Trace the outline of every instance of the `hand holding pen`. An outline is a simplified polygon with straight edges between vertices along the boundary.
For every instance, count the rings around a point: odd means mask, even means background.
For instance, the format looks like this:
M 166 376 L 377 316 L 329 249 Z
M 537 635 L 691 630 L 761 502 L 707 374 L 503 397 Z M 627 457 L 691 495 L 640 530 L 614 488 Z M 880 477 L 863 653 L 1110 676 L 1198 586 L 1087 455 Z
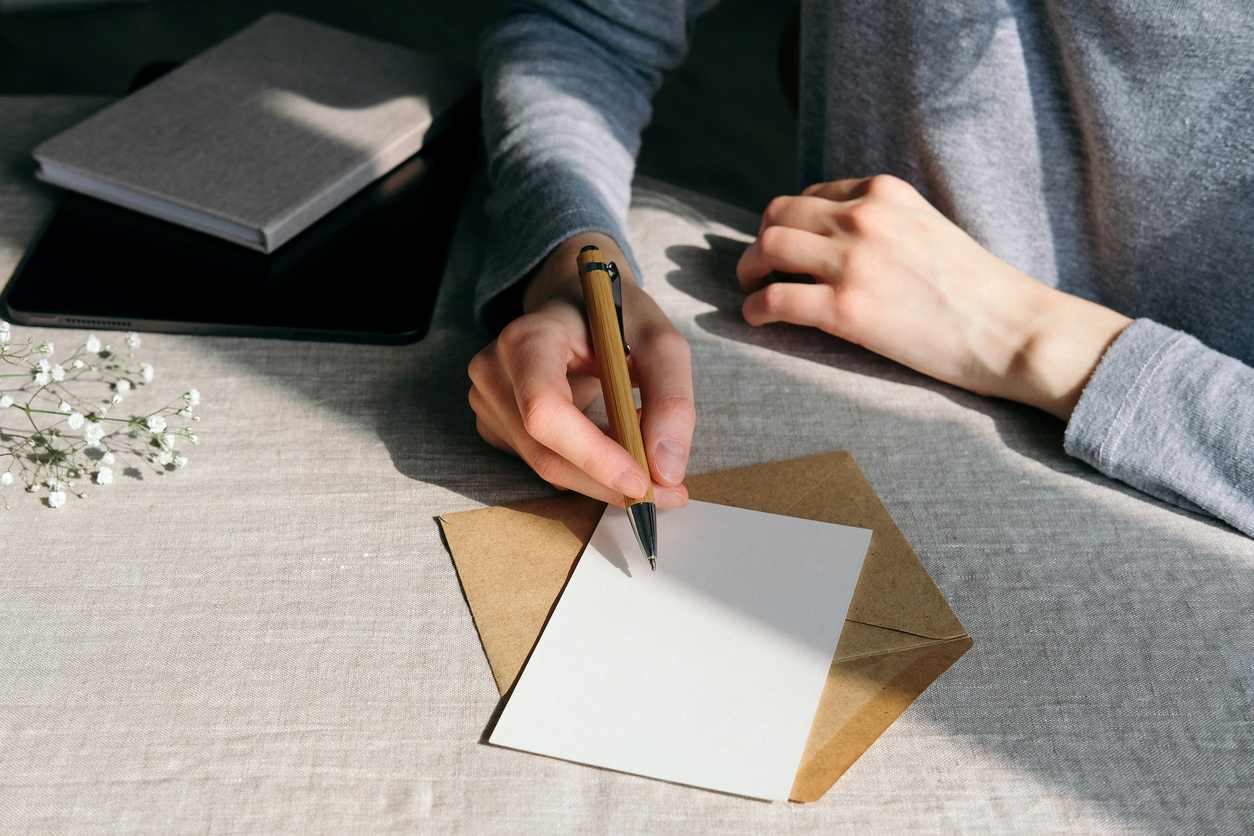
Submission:
M 682 486 L 694 424 L 691 370 L 688 345 L 649 296 L 624 274 L 623 285 L 626 333 L 633 352 L 629 368 L 641 391 L 643 440 L 649 466 L 647 471 L 622 447 L 583 414 L 601 392 L 598 367 L 588 331 L 576 258 L 581 247 L 592 242 L 626 274 L 626 260 L 612 238 L 591 232 L 565 241 L 540 265 L 522 297 L 522 312 L 470 363 L 470 400 L 480 434 L 491 444 L 521 456 L 545 481 L 621 506 L 625 495 L 644 496 L 651 484 L 659 510 L 687 503 L 687 490 Z

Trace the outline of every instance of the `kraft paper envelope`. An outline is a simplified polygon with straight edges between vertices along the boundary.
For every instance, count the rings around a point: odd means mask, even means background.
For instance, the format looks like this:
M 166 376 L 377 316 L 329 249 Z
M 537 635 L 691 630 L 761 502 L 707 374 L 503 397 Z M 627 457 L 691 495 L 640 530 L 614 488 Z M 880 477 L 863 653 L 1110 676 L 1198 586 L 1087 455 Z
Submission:
M 789 798 L 797 803 L 817 800 L 930 683 L 972 646 L 972 641 L 848 452 L 838 452 L 688 477 L 686 481 L 692 498 L 743 508 L 871 529 L 873 536 Z M 575 563 L 600 519 L 604 504 L 580 496 L 566 494 L 442 516 L 439 521 L 499 691 L 506 695 L 532 649 Z

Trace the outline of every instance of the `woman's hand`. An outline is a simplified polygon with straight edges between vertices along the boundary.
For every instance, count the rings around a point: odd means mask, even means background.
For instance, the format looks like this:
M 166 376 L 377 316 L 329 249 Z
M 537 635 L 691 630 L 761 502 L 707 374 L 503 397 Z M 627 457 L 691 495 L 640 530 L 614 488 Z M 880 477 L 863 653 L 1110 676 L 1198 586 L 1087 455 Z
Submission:
M 506 327 L 498 338 L 473 358 L 468 369 L 472 383 L 469 398 L 481 436 L 491 444 L 521 456 L 546 482 L 621 506 L 624 496 L 642 497 L 652 480 L 656 504 L 663 508 L 686 504 L 689 495 L 683 485 L 695 420 L 689 347 L 651 298 L 635 284 L 619 246 L 607 236 L 586 232 L 564 242 L 542 264 L 524 293 L 524 314 Z M 623 300 L 632 374 L 641 389 L 643 437 L 652 473 L 646 473 L 626 450 L 600 430 L 584 413 L 601 391 L 585 319 L 575 256 L 584 244 L 594 244 L 619 265 L 623 275 Z
M 798 196 L 776 197 L 766 209 L 756 242 L 742 255 L 736 273 L 747 296 L 742 313 L 751 326 L 781 321 L 817 327 L 931 376 L 978 393 L 1022 401 L 1067 420 L 1101 355 L 1131 320 L 1111 310 L 1041 284 L 991 254 L 929 204 L 912 186 L 892 176 L 881 176 L 816 184 Z M 816 283 L 783 282 L 767 283 L 773 272 L 810 275 Z

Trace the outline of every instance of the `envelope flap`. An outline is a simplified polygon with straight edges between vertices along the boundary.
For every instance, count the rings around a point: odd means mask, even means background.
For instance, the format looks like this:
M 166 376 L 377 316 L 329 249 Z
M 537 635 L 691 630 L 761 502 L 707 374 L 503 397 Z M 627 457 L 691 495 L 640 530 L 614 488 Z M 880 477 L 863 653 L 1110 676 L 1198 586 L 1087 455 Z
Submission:
M 842 451 L 715 472 L 687 478 L 690 495 L 696 499 L 779 514 L 871 529 L 874 535 L 847 615 L 850 620 L 928 638 L 949 639 L 966 635 L 963 627 L 849 453 Z
M 445 515 L 438 519 L 499 691 L 504 694 L 512 684 L 536 640 L 580 552 L 591 537 L 605 504 L 572 493 Z

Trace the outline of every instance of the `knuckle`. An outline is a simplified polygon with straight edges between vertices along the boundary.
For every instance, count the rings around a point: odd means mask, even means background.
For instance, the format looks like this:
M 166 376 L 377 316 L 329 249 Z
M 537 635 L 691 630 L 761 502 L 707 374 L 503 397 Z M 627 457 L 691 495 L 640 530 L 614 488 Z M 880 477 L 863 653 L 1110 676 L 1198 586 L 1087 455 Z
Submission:
M 763 213 L 763 218 L 764 224 L 768 227 L 779 223 L 788 206 L 789 198 L 785 196 L 777 196 L 769 201 Z
M 560 481 L 563 477 L 564 461 L 560 456 L 546 448 L 542 448 L 532 454 L 528 462 L 536 474 L 543 480 L 556 486 L 560 486 Z
M 774 283 L 766 286 L 762 291 L 760 296 L 762 305 L 765 311 L 771 313 L 776 313 L 781 309 L 785 302 L 787 294 L 787 288 L 782 283 Z
M 523 345 L 532 337 L 533 329 L 521 318 L 508 323 L 497 338 L 497 344 L 505 351 L 515 351 Z
M 761 234 L 758 239 L 759 247 L 764 254 L 775 255 L 782 253 L 786 247 L 787 231 L 784 227 L 776 226 L 768 226 Z
M 851 283 L 855 284 L 868 279 L 872 277 L 875 271 L 875 255 L 871 248 L 865 244 L 853 246 L 845 253 L 842 274 L 845 280 L 840 286 L 846 291 Z
M 520 409 L 523 426 L 528 435 L 538 439 L 547 437 L 554 420 L 560 408 L 560 404 L 552 397 L 548 395 L 526 395 L 521 398 Z
M 468 365 L 467 371 L 469 378 L 472 382 L 477 384 L 483 380 L 487 371 L 487 368 L 490 363 L 490 348 L 485 348 L 472 357 Z
M 850 231 L 857 234 L 870 235 L 878 232 L 884 220 L 882 208 L 873 202 L 862 202 L 849 207 L 843 214 L 843 225 Z
M 874 197 L 895 197 L 913 191 L 912 187 L 902 179 L 890 174 L 878 174 L 869 178 L 866 189 L 867 194 Z

